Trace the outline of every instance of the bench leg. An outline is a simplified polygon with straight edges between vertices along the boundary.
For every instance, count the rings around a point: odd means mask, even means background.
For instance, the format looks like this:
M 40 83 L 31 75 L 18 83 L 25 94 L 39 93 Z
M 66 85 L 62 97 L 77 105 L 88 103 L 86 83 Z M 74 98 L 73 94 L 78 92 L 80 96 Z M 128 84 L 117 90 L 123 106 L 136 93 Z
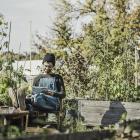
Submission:
M 22 129 L 25 129 L 26 130 L 28 126 L 28 114 L 26 114 L 26 115 L 21 117 L 21 125 Z M 24 121 L 25 119 L 25 123 Z
M 1 116 L 0 119 L 0 127 L 3 126 L 7 125 L 8 122 L 5 116 Z
M 57 129 L 59 130 L 61 127 L 61 119 L 60 112 L 56 114 L 57 118 Z
M 25 124 L 25 131 L 27 129 L 28 125 L 28 121 L 29 117 L 28 119 L 28 114 L 26 115 Z
M 7 125 L 7 120 L 4 116 L 4 125 Z

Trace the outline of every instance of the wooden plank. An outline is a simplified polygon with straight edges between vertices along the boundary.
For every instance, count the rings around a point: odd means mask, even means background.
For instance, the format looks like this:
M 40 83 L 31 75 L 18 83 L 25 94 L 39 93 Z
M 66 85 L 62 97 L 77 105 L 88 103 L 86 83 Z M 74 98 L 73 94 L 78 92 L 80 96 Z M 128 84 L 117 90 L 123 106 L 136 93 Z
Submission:
M 109 124 L 114 124 L 120 121 L 122 114 L 127 112 L 126 120 L 140 119 L 140 103 L 124 102 L 118 102 L 112 101 L 114 102 L 108 101 L 103 101 L 85 100 L 79 100 L 78 103 L 78 110 L 80 114 L 83 119 L 85 124 L 101 125 L 102 124 L 106 125 Z
M 114 109 L 106 110 L 98 108 L 100 109 L 96 110 L 98 109 L 94 109 L 88 110 L 90 109 L 86 110 L 82 110 L 80 111 L 81 113 L 80 112 L 81 115 L 85 113 L 91 114 L 89 113 L 95 114 L 96 113 L 103 114 L 108 113 L 106 112 L 113 114 L 111 113 L 118 115 L 116 114 L 121 114 L 127 112 L 127 115 L 132 115 L 133 116 L 138 114 L 139 116 L 140 114 L 140 110 L 133 110 L 135 109 L 131 110 L 130 109 L 128 110 L 129 109 L 122 111 L 124 110 L 118 110 L 120 109 L 116 110 Z
M 123 107 L 129 109 L 130 108 L 131 109 L 135 108 L 133 109 L 140 109 L 140 103 L 128 102 L 121 102 L 117 101 L 119 102 L 115 101 L 117 102 L 113 101 L 114 102 L 108 101 L 100 101 L 86 100 L 80 100 L 79 99 L 78 104 L 79 109 L 81 107 L 85 107 L 83 106 L 88 107 L 86 106 L 91 107 L 97 107 L 110 108 L 108 107 L 115 108 L 122 108 Z
M 82 114 L 82 116 L 84 120 L 84 122 L 85 122 L 87 123 L 92 121 L 93 122 L 99 125 L 103 124 L 107 124 L 104 122 L 108 122 L 110 124 L 114 124 L 120 121 L 121 117 L 122 114 L 114 113 L 107 114 L 95 113 L 86 113 Z M 139 114 L 134 114 L 136 115 L 130 114 L 128 114 L 126 118 L 128 120 L 138 119 L 140 118 Z
M 95 108 L 91 108 L 85 107 L 87 108 L 82 108 L 82 109 L 78 111 L 83 112 L 91 112 L 95 113 L 93 112 L 98 113 L 102 113 L 107 111 L 114 112 L 126 112 L 126 110 L 124 109 L 118 109 L 120 108 L 116 109 L 112 109 L 99 107 Z M 140 112 L 140 110 L 133 110 L 135 109 L 131 110 L 133 109 L 129 110 L 129 112 L 134 112 L 132 113 L 136 112 Z

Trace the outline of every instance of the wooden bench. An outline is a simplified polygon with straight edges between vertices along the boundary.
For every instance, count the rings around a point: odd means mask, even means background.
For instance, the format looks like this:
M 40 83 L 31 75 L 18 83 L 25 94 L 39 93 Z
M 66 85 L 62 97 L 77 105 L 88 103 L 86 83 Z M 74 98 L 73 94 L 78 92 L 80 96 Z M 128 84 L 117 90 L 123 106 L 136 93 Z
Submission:
M 16 91 L 15 91 L 11 88 L 8 89 L 8 93 L 10 98 L 11 98 L 13 108 L 15 108 L 15 111 L 11 112 L 4 113 L 4 112 L 0 114 L 2 117 L 3 115 L 4 124 L 5 126 L 8 122 L 9 121 L 15 119 L 20 119 L 21 123 L 21 127 L 24 129 L 27 129 L 28 123 L 29 111 L 25 110 L 26 106 L 25 105 L 25 98 L 26 96 L 25 91 L 27 88 L 26 86 L 25 88 L 21 89 L 23 88 L 20 88 Z M 17 111 L 16 109 L 17 107 Z
M 128 102 L 110 101 L 98 101 L 92 100 L 78 99 L 77 101 L 79 116 L 79 118 L 83 118 L 83 121 L 85 125 L 93 126 L 98 125 L 106 125 L 118 123 L 119 121 L 123 119 L 130 120 L 140 119 L 140 103 L 132 102 Z
M 29 112 L 27 111 L 18 111 L 14 109 L 16 108 L 12 107 L 0 107 L 0 118 L 1 126 L 3 126 L 9 124 L 9 121 L 17 119 L 20 119 L 21 123 L 20 122 L 21 128 L 26 130 L 27 129 L 28 121 L 28 116 Z

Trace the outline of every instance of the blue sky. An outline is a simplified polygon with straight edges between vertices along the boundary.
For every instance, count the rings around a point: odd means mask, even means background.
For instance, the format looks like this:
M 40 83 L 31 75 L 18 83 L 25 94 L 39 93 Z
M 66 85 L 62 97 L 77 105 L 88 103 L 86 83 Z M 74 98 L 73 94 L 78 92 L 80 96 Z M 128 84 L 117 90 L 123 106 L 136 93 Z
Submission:
M 55 0 L 49 1 L 51 0 L 0 0 L 0 13 L 2 13 L 7 21 L 9 22 L 11 21 L 12 22 L 11 35 L 10 49 L 12 49 L 17 52 L 18 52 L 18 50 L 20 42 L 21 42 L 21 52 L 29 51 L 30 43 L 30 20 L 32 23 L 32 34 L 35 34 L 36 31 L 41 32 L 39 33 L 43 34 L 46 32 L 50 33 L 50 28 L 54 19 L 55 15 L 55 12 L 52 6 L 55 1 Z

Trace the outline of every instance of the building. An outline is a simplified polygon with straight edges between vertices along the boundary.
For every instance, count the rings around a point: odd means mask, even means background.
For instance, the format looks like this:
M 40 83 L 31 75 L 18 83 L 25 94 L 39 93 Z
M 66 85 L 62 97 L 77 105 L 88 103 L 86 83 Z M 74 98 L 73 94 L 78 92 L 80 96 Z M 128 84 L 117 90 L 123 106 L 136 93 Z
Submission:
M 43 60 L 30 60 L 32 61 L 28 60 L 24 60 L 26 61 L 16 61 L 13 63 L 13 67 L 15 71 L 16 70 L 20 68 L 21 68 L 23 69 L 23 73 L 26 78 L 28 82 L 32 82 L 33 78 L 40 73 L 41 73 L 42 61 Z

